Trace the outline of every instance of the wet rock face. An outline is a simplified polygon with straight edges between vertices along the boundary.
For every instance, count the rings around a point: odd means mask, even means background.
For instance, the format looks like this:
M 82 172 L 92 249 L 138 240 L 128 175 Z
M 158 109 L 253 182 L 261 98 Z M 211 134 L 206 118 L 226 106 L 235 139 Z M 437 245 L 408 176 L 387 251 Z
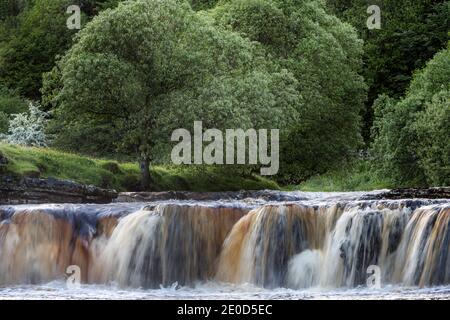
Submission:
M 94 186 L 88 186 L 69 181 L 53 179 L 25 178 L 18 179 L 11 176 L 2 176 L 0 179 L 0 204 L 25 204 L 54 203 L 111 203 L 117 196 L 116 190 L 107 190 L 98 188 Z

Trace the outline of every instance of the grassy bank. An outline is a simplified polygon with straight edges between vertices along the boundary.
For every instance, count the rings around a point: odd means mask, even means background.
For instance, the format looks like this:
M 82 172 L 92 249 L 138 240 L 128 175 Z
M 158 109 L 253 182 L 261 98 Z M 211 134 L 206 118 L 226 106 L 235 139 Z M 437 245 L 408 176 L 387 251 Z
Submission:
M 395 186 L 388 179 L 377 176 L 369 165 L 368 161 L 360 160 L 348 163 L 335 170 L 332 170 L 322 175 L 314 176 L 302 183 L 294 186 L 287 186 L 285 190 L 318 191 L 368 191 L 372 190 L 393 188 Z
M 105 188 L 113 188 L 119 191 L 133 191 L 138 189 L 139 183 L 139 169 L 136 163 L 120 163 L 115 161 L 100 159 L 95 159 L 45 148 L 31 148 L 9 145 L 0 143 L 0 153 L 8 159 L 8 164 L 1 169 L 0 174 L 6 174 L 18 176 L 65 179 L 85 184 L 90 184 Z M 257 176 L 240 176 L 222 168 L 212 167 L 185 167 L 153 166 L 151 172 L 153 183 L 153 191 L 223 191 L 273 189 L 279 189 L 278 185 L 273 181 Z
M 70 180 L 85 184 L 90 184 L 105 188 L 113 188 L 119 191 L 134 191 L 139 189 L 139 169 L 137 163 L 125 163 L 109 160 L 91 158 L 46 148 L 31 148 L 9 145 L 0 143 L 0 153 L 8 159 L 8 164 L 0 169 L 0 174 L 47 178 L 51 177 L 61 179 Z M 234 171 L 230 171 L 229 167 L 203 167 L 186 166 L 182 167 L 168 166 L 153 166 L 151 170 L 153 181 L 153 191 L 227 191 L 273 189 L 281 189 L 275 182 L 256 175 L 243 175 Z M 354 161 L 322 175 L 315 176 L 298 185 L 287 186 L 282 189 L 286 190 L 317 191 L 364 191 L 394 187 L 392 183 L 375 175 L 367 161 Z

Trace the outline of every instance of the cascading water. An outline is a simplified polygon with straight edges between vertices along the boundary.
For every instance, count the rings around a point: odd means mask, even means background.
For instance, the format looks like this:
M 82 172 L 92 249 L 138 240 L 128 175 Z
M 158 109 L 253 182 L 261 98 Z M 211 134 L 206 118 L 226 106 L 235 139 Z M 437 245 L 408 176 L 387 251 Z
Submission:
M 213 276 L 216 269 L 216 265 L 223 241 L 233 226 L 247 211 L 237 208 L 161 205 L 154 207 L 147 207 L 124 218 L 120 221 L 104 247 L 99 250 L 97 258 L 93 260 L 94 268 L 91 281 L 97 282 L 115 281 L 124 286 L 151 287 L 168 286 L 176 282 L 182 285 L 191 284 L 198 280 L 204 280 Z
M 365 284 L 368 277 L 367 269 L 371 266 L 378 266 L 382 273 L 382 282 L 412 286 L 424 286 L 450 284 L 450 207 L 447 203 L 424 206 L 418 201 L 413 203 L 399 202 L 384 203 L 380 202 L 312 207 L 296 205 L 265 206 L 251 212 L 237 223 L 225 241 L 219 264 L 217 279 L 222 281 L 240 283 L 248 282 L 267 287 L 281 287 L 302 288 L 318 286 L 323 287 L 354 287 Z
M 366 285 L 369 266 L 377 266 L 381 272 L 381 283 L 402 286 L 426 287 L 450 284 L 450 202 L 446 200 L 338 200 L 318 201 L 301 200 L 286 202 L 237 201 L 223 202 L 175 202 L 144 204 L 0 206 L 0 286 L 43 283 L 58 279 L 63 279 L 68 266 L 79 265 L 83 283 L 98 284 L 117 284 L 121 287 L 142 288 L 170 287 L 174 282 L 181 286 L 194 287 L 201 282 L 244 284 L 270 289 L 283 287 L 297 290 L 312 288 L 352 288 Z

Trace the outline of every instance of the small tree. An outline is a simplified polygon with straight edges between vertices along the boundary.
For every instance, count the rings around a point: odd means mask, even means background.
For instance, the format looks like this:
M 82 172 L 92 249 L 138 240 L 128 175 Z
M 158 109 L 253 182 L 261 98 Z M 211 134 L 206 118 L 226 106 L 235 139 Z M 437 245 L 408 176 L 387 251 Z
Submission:
M 48 114 L 39 109 L 38 105 L 30 102 L 29 105 L 29 113 L 24 113 L 14 114 L 9 124 L 9 129 L 7 134 L 3 136 L 4 140 L 8 143 L 20 145 L 44 147 L 47 146 L 48 138 L 44 131 L 47 121 Z

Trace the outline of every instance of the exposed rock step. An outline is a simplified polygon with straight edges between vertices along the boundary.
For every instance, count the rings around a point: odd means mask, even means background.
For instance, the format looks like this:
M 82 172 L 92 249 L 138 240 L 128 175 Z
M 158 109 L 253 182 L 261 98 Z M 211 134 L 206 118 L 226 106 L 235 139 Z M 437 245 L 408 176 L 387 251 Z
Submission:
M 118 194 L 115 190 L 102 189 L 91 185 L 85 185 L 66 180 L 31 178 L 27 177 L 19 179 L 9 176 L 2 176 L 0 179 L 0 204 L 29 204 L 52 203 L 111 203 L 113 199 L 117 198 Z

